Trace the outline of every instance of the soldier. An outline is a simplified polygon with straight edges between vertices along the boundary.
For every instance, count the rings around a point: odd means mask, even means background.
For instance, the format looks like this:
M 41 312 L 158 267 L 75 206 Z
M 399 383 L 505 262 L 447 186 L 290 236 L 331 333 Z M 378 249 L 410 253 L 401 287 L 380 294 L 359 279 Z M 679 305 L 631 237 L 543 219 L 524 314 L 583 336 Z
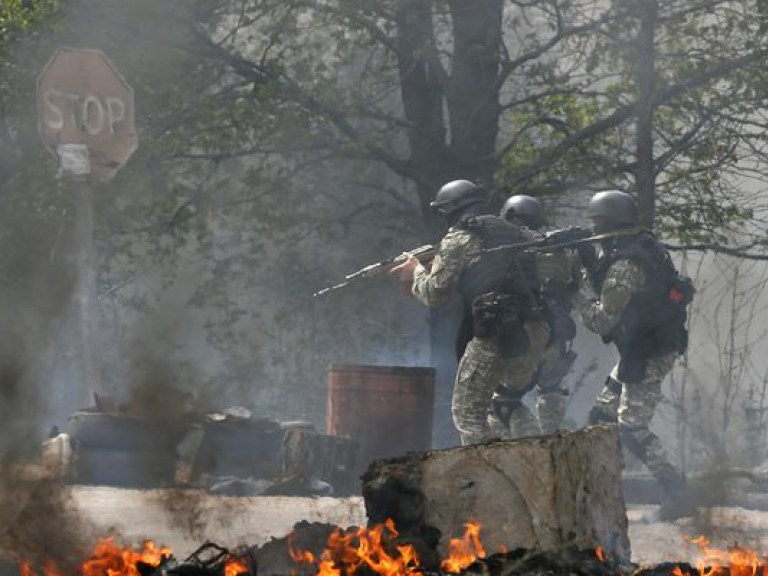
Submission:
M 609 375 L 589 415 L 589 423 L 618 422 L 623 445 L 646 466 L 667 493 L 666 511 L 670 518 L 690 509 L 690 502 L 685 496 L 683 475 L 671 464 L 661 441 L 649 428 L 656 406 L 662 398 L 661 385 L 679 355 L 687 349 L 686 307 L 693 295 L 693 288 L 688 279 L 679 277 L 668 253 L 650 232 L 638 229 L 638 216 L 635 201 L 629 194 L 617 189 L 596 193 L 589 202 L 588 213 L 596 234 L 627 231 L 600 242 L 601 252 L 595 266 L 589 273 L 597 298 L 592 300 L 580 292 L 573 298 L 585 327 L 602 336 L 605 343 L 615 343 L 620 356 L 618 364 Z
M 550 325 L 550 339 L 544 352 L 542 362 L 534 378 L 538 421 L 542 433 L 551 434 L 561 427 L 564 419 L 569 392 L 561 383 L 577 356 L 570 345 L 576 334 L 576 327 L 571 315 L 571 305 L 570 298 L 573 287 L 572 261 L 569 254 L 561 252 L 553 254 L 540 254 L 537 258 L 540 279 L 544 280 L 543 298 Z M 500 216 L 508 221 L 517 222 L 536 232 L 544 226 L 545 222 L 541 205 L 536 198 L 525 195 L 514 195 L 507 200 L 501 209 Z M 549 266 L 545 267 L 542 261 L 543 257 L 549 259 Z M 547 274 L 544 270 L 552 271 L 554 266 L 554 273 Z M 548 279 L 546 275 L 555 276 Z
M 393 270 L 411 289 L 414 296 L 425 305 L 436 308 L 457 292 L 463 300 L 465 311 L 473 317 L 472 336 L 460 358 L 452 399 L 453 420 L 464 445 L 486 441 L 495 436 L 489 422 L 489 411 L 494 393 L 502 381 L 509 392 L 504 416 L 520 426 L 528 426 L 530 431 L 515 430 L 512 434 L 537 433 L 536 421 L 521 400 L 538 366 L 549 337 L 549 327 L 543 315 L 539 298 L 539 284 L 532 255 L 502 251 L 482 252 L 486 248 L 529 241 L 535 237 L 525 228 L 511 224 L 495 215 L 481 215 L 486 201 L 484 192 L 471 181 L 459 180 L 447 183 L 440 189 L 430 206 L 451 226 L 440 243 L 429 271 L 413 256 Z

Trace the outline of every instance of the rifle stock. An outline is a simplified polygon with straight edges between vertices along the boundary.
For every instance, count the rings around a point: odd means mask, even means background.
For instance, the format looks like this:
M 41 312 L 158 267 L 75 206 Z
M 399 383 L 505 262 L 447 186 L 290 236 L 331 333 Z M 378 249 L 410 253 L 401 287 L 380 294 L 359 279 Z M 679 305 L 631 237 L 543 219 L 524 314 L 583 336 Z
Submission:
M 432 245 L 423 245 L 394 257 L 389 258 L 366 266 L 352 273 L 345 276 L 343 281 L 337 284 L 326 287 L 314 293 L 312 297 L 319 297 L 347 286 L 361 280 L 378 276 L 387 273 L 406 260 L 407 255 L 413 255 L 423 264 L 430 262 L 434 257 L 436 253 L 436 247 Z

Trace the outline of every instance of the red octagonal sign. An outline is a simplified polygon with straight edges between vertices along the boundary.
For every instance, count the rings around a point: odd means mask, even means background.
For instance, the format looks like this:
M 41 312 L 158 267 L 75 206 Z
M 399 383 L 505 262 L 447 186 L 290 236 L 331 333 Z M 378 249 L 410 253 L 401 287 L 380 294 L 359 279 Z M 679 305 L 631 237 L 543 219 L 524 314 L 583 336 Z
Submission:
M 108 181 L 129 158 L 137 147 L 138 140 L 135 127 L 133 90 L 121 76 L 103 52 L 97 50 L 62 48 L 56 51 L 40 74 L 37 84 L 37 100 L 39 132 L 47 148 L 58 158 L 57 147 L 61 144 L 85 144 L 89 150 L 92 176 L 101 181 Z

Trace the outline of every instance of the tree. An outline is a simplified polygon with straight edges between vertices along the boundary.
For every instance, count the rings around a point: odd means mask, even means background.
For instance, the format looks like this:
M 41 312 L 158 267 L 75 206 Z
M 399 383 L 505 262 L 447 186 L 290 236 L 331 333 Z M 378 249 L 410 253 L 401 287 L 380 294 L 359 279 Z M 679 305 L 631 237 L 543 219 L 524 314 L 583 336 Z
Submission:
M 534 1 L 405 0 L 377 2 L 277 0 L 112 1 L 72 0 L 55 40 L 104 48 L 134 87 L 142 110 L 140 150 L 111 186 L 102 188 L 98 202 L 101 297 L 114 302 L 115 317 L 156 307 L 146 268 L 162 268 L 164 280 L 190 279 L 189 302 L 208 309 L 205 325 L 211 341 L 225 352 L 233 345 L 283 349 L 294 337 L 317 343 L 316 371 L 328 344 L 306 325 L 313 307 L 306 294 L 359 262 L 436 236 L 441 229 L 427 207 L 440 183 L 456 177 L 473 177 L 493 189 L 495 198 L 516 191 L 562 199 L 579 190 L 618 184 L 638 191 L 645 212 L 664 233 L 720 247 L 730 231 L 753 215 L 732 176 L 746 171 L 740 153 L 759 153 L 760 63 L 763 52 L 759 19 L 725 1 L 658 2 Z M 366 297 L 328 306 L 336 328 L 371 314 Z M 256 359 L 239 356 L 237 372 L 307 372 L 270 365 L 278 354 L 265 352 Z M 357 252 L 328 254 L 327 245 L 349 250 Z M 362 350 L 364 338 L 347 339 Z M 376 305 L 391 302 L 382 294 Z

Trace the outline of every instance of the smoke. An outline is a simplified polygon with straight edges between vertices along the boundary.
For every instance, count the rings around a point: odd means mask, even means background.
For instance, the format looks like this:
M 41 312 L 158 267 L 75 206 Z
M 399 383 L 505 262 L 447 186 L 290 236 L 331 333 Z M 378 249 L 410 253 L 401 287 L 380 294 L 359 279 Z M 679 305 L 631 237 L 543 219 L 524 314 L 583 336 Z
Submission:
M 40 461 L 40 449 L 49 408 L 50 391 L 49 368 L 46 364 L 46 345 L 50 345 L 43 336 L 23 328 L 32 318 L 46 326 L 29 301 L 15 307 L 15 314 L 6 306 L 3 311 L 5 319 L 16 317 L 17 323 L 3 322 L 4 334 L 0 335 L 0 528 L 0 545 L 16 554 L 18 559 L 27 559 L 36 565 L 48 558 L 65 570 L 73 568 L 82 560 L 92 534 L 88 524 L 79 517 L 71 503 L 69 489 L 59 481 L 48 477 Z M 58 315 L 52 314 L 50 318 L 54 321 Z
M 70 489 L 58 481 L 50 479 L 30 479 L 20 472 L 16 475 L 10 475 L 6 472 L 0 480 L 0 499 L 2 503 L 3 525 L 7 526 L 4 533 L 0 532 L 0 542 L 6 550 L 12 550 L 17 560 L 26 560 L 37 568 L 45 562 L 51 562 L 65 573 L 75 573 L 93 544 L 95 535 L 93 527 L 79 516 L 72 504 Z

